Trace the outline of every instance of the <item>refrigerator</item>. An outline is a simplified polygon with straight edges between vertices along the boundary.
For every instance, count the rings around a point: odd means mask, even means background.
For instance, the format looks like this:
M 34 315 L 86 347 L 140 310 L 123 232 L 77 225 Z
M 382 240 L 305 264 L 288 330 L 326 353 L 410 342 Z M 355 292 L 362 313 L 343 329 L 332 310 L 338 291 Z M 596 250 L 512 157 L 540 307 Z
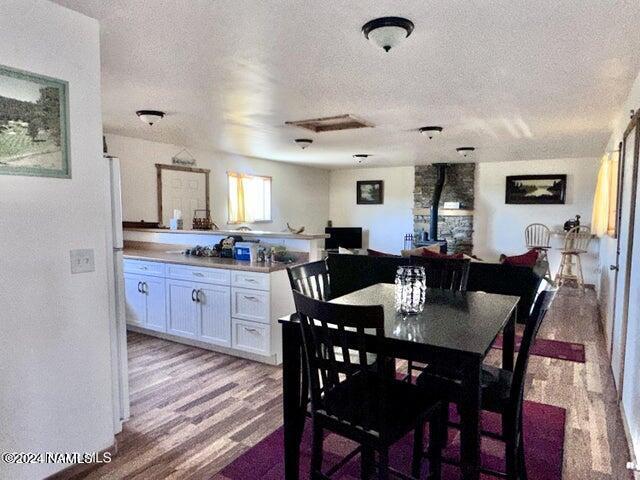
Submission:
M 114 433 L 121 432 L 123 422 L 129 419 L 129 400 L 127 350 L 126 309 L 124 291 L 122 211 L 121 191 L 120 162 L 118 158 L 105 154 L 104 158 L 108 165 L 109 173 L 109 198 L 112 228 L 108 256 L 108 264 L 113 266 L 109 270 L 109 280 L 111 351 L 112 365 L 112 397 L 114 416 Z

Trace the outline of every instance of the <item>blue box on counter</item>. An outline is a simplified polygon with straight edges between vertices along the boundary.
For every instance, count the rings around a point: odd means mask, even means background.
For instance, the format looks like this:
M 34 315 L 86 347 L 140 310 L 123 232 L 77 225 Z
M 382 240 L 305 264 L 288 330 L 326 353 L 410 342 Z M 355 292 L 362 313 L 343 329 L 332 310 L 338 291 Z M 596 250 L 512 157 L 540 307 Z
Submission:
M 238 244 L 234 246 L 234 258 L 237 260 L 250 261 L 251 257 L 250 248 L 250 246 L 241 244 Z

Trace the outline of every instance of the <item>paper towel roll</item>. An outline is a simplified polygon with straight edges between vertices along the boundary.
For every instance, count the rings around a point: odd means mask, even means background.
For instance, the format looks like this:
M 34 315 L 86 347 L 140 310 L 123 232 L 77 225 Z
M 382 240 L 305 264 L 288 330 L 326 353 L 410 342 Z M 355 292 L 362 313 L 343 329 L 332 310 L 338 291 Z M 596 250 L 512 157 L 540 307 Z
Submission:
M 175 209 L 174 208 L 173 214 L 173 218 L 178 220 L 181 219 L 182 219 L 182 214 L 181 210 Z

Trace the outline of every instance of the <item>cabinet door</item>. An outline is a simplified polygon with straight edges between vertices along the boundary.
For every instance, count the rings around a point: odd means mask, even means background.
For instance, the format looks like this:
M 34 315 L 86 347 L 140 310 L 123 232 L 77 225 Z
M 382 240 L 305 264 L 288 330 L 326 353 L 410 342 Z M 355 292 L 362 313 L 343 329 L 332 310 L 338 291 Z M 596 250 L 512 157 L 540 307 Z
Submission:
M 230 296 L 230 288 L 225 286 L 198 284 L 198 295 L 201 312 L 200 318 L 199 339 L 203 341 L 225 346 L 231 346 L 231 319 Z
M 167 280 L 166 287 L 166 295 L 168 319 L 168 333 L 193 338 L 197 337 L 199 310 L 198 304 L 195 300 L 195 293 L 196 287 L 194 283 L 176 280 Z
M 141 291 L 140 286 L 143 280 L 142 276 L 124 273 L 125 304 L 126 308 L 126 320 L 128 324 L 144 326 L 146 315 L 146 300 L 144 295 Z
M 166 331 L 166 310 L 165 287 L 165 281 L 163 278 L 151 277 L 145 277 L 143 287 L 146 298 L 146 321 L 145 325 L 147 328 L 164 332 Z

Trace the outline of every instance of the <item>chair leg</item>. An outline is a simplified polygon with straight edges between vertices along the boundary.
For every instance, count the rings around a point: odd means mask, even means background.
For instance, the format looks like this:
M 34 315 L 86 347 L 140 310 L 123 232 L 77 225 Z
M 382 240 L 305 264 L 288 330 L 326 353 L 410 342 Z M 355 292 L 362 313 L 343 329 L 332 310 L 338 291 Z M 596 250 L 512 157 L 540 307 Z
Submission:
M 410 358 L 407 362 L 407 375 L 406 380 L 408 383 L 412 383 L 412 376 L 413 366 L 413 362 Z
M 555 283 L 559 286 L 563 285 L 562 284 L 562 279 L 565 260 L 565 255 L 561 253 L 561 260 L 557 273 L 556 272 Z
M 418 478 L 420 477 L 421 466 L 422 462 L 424 437 L 424 422 L 420 421 L 416 426 L 414 433 L 413 447 L 412 464 L 412 476 Z
M 323 428 L 317 425 L 314 420 L 313 427 L 312 452 L 311 458 L 310 479 L 313 480 L 323 478 L 321 471 L 323 459 L 323 443 L 324 435 Z
M 431 421 L 429 431 L 429 445 L 428 449 L 429 467 L 429 479 L 434 480 L 439 480 L 441 477 L 442 451 L 446 446 L 448 438 L 449 406 L 449 402 L 442 402 L 439 408 L 435 418 Z
M 518 460 L 519 480 L 528 480 L 525 451 L 524 448 L 524 443 L 523 432 L 521 431 L 519 440 L 518 445 Z
M 515 424 L 510 419 L 503 415 L 503 421 L 506 421 L 503 428 L 505 444 L 506 475 L 508 480 L 518 480 L 518 474 L 519 470 L 518 463 L 519 459 L 518 444 L 518 437 Z
M 366 480 L 370 479 L 374 469 L 375 461 L 375 456 L 374 451 L 372 448 L 363 445 L 361 453 L 361 480 Z
M 378 474 L 378 480 L 389 480 L 389 452 L 388 447 L 379 451 Z
M 578 284 L 583 294 L 585 290 L 584 285 L 584 280 L 580 254 L 577 254 L 576 257 Z

